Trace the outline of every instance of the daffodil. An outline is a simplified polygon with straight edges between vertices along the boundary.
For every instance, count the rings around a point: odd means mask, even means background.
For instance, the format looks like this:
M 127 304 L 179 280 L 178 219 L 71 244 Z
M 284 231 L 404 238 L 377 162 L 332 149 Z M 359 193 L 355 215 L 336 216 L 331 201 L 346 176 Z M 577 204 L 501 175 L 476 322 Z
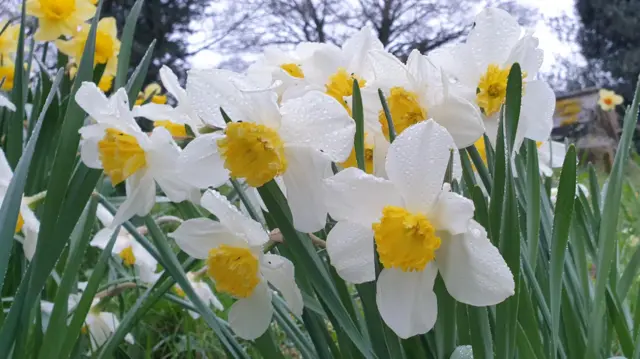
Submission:
M 499 112 L 506 99 L 507 79 L 512 66 L 516 62 L 521 66 L 523 81 L 521 113 L 514 148 L 518 150 L 525 137 L 537 141 L 544 141 L 549 137 L 553 124 L 553 117 L 555 106 L 555 94 L 546 82 L 535 79 L 543 60 L 543 51 L 538 48 L 538 39 L 521 28 L 516 19 L 503 10 L 489 7 L 476 16 L 474 28 L 470 31 L 466 42 L 452 47 L 437 49 L 429 54 L 429 58 L 454 78 L 452 89 L 477 105 L 482 110 L 486 132 L 492 142 L 496 141 L 498 129 Z
M 97 86 L 101 89 L 100 90 L 106 93 L 107 92 L 112 88 L 113 80 L 114 80 L 114 76 L 109 74 L 103 74 Z
M 115 75 L 117 67 L 118 56 L 121 44 L 117 37 L 117 27 L 115 18 L 111 17 L 107 17 L 100 20 L 97 27 L 94 60 L 94 65 L 102 64 L 106 66 L 105 71 L 106 74 Z M 69 40 L 57 40 L 56 45 L 61 52 L 72 58 L 75 63 L 80 63 L 89 34 L 90 28 L 90 24 L 83 24 L 80 30 Z
M 617 106 L 622 104 L 624 100 L 623 97 L 617 94 L 613 91 L 605 89 L 601 89 L 599 92 L 598 104 L 603 111 L 609 111 L 613 110 Z
M 117 329 L 120 324 L 120 322 L 116 315 L 110 312 L 102 312 L 97 308 L 98 300 L 96 299 L 93 303 L 85 320 L 85 326 L 82 331 L 90 337 L 91 347 L 94 351 L 101 347 L 113 334 Z M 127 343 L 134 344 L 134 339 L 131 334 L 127 334 L 124 339 Z
M 216 310 L 220 311 L 225 310 L 221 302 L 220 302 L 207 283 L 200 279 L 198 274 L 192 272 L 188 272 L 186 276 L 191 286 L 195 292 L 202 301 L 208 305 L 212 305 Z M 179 297 L 185 298 L 186 296 L 183 289 L 178 285 L 174 286 L 174 291 Z M 194 311 L 189 311 L 190 316 L 195 319 L 199 318 L 200 314 Z
M 162 105 L 167 103 L 167 99 L 166 95 L 162 95 L 162 88 L 159 84 L 154 82 L 147 85 L 143 91 L 139 93 L 135 105 L 138 106 L 148 101 L 155 104 L 160 104 Z
M 0 93 L 0 108 L 2 107 L 6 108 L 10 111 L 14 111 L 16 110 L 15 106 L 5 95 Z
M 373 73 L 371 84 L 362 90 L 362 95 L 365 112 L 366 127 L 374 133 L 373 153 L 375 174 L 384 175 L 384 161 L 389 143 L 389 130 L 388 121 L 379 98 L 378 89 L 382 90 L 386 98 L 396 136 L 412 125 L 430 119 L 432 119 L 444 126 L 453 137 L 458 148 L 464 148 L 474 143 L 484 132 L 482 117 L 477 108 L 469 101 L 449 91 L 449 79 L 424 56 L 415 50 L 410 55 L 405 66 L 394 56 L 386 52 L 378 50 L 368 52 Z
M 344 42 L 341 48 L 333 45 L 328 45 L 314 50 L 302 63 L 301 68 L 304 74 L 305 80 L 309 83 L 308 88 L 323 91 L 332 97 L 349 110 L 346 98 L 352 96 L 354 79 L 358 80 L 358 85 L 362 88 L 372 79 L 373 71 L 367 53 L 372 50 L 382 50 L 383 46 L 370 27 L 366 26 Z
M 217 187 L 226 182 L 229 177 L 244 179 L 251 187 L 259 187 L 277 177 L 282 176 L 293 215 L 294 226 L 300 231 L 313 232 L 323 228 L 326 222 L 326 209 L 321 188 L 323 178 L 330 174 L 331 161 L 340 163 L 347 159 L 352 148 L 355 125 L 345 109 L 328 95 L 313 90 L 300 97 L 288 100 L 278 105 L 276 92 L 261 89 L 245 76 L 222 70 L 191 71 L 187 85 L 187 92 L 192 98 L 196 113 L 207 122 L 224 129 L 224 131 L 198 136 L 182 152 L 179 171 L 190 184 L 200 188 Z M 235 123 L 225 124 L 220 115 L 221 107 Z
M 403 338 L 425 333 L 433 327 L 437 316 L 437 300 L 432 288 L 438 271 L 444 280 L 447 290 L 457 300 L 468 305 L 481 306 L 494 305 L 514 294 L 514 281 L 511 272 L 497 249 L 491 244 L 483 227 L 472 219 L 474 211 L 473 202 L 451 191 L 449 185 L 443 182 L 451 151 L 457 147 L 447 130 L 431 119 L 405 129 L 389 147 L 386 162 L 388 180 L 374 176 L 353 168 L 346 169 L 325 181 L 327 203 L 331 217 L 338 221 L 328 236 L 326 245 L 331 262 L 341 277 L 349 282 L 361 283 L 375 280 L 374 241 L 383 268 L 377 280 L 376 301 L 381 317 L 394 332 Z
M 0 60 L 0 84 L 1 82 L 0 90 L 5 91 L 11 91 L 14 84 L 14 80 L 15 66 L 14 62 L 6 58 Z
M 15 228 L 15 233 L 21 233 L 24 235 L 23 246 L 23 250 L 26 258 L 31 260 L 35 253 L 40 223 L 34 213 L 29 206 L 29 202 L 26 198 L 22 198 L 18 219 Z M 7 161 L 4 151 L 0 148 L 0 204 L 3 201 L 13 176 L 13 172 Z
M 88 167 L 103 169 L 114 186 L 122 182 L 126 183 L 127 198 L 120 206 L 111 227 L 117 226 L 135 215 L 147 215 L 155 203 L 157 183 L 171 201 L 178 202 L 188 199 L 197 199 L 198 190 L 182 182 L 177 171 L 177 162 L 181 149 L 176 145 L 168 131 L 161 127 L 156 127 L 151 135 L 145 134 L 137 124 L 130 110 L 126 92 L 122 87 L 108 99 L 93 83 L 84 82 L 77 93 L 75 99 L 79 106 L 84 109 L 96 123 L 82 127 L 79 131 L 82 137 L 81 150 L 81 159 Z
M 16 52 L 18 44 L 19 31 L 20 27 L 19 24 L 7 25 L 8 20 L 0 20 L 0 31 L 4 30 L 0 35 L 0 56 L 5 58 L 11 56 Z
M 259 223 L 246 217 L 223 196 L 209 189 L 202 197 L 200 204 L 218 218 L 219 222 L 204 218 L 186 220 L 175 232 L 169 235 L 174 238 L 181 249 L 194 258 L 206 260 L 208 274 L 214 281 L 218 292 L 225 292 L 236 298 L 236 302 L 232 305 L 228 314 L 228 320 L 232 330 L 241 338 L 249 340 L 256 339 L 266 331 L 271 321 L 273 310 L 271 302 L 272 294 L 268 284 L 274 286 L 281 294 L 294 314 L 301 315 L 303 307 L 301 293 L 294 279 L 294 266 L 289 260 L 278 255 L 263 253 L 263 247 L 269 241 L 269 236 Z
M 189 125 L 193 133 L 198 134 L 200 129 L 204 127 L 204 123 L 195 112 L 185 89 L 182 88 L 175 73 L 168 66 L 163 66 L 160 70 L 160 77 L 164 86 L 169 94 L 173 96 L 177 102 L 177 106 L 173 107 L 165 104 L 160 104 L 153 101 L 149 103 L 134 107 L 133 111 L 135 116 L 144 117 L 155 122 L 156 125 L 161 125 L 167 127 L 172 134 L 177 137 L 182 137 L 186 136 L 185 125 Z
M 562 167 L 565 160 L 566 146 L 562 143 L 549 140 L 544 142 L 538 142 L 538 153 L 540 173 L 545 176 L 550 177 L 553 175 L 553 169 Z
M 132 268 L 134 272 L 140 279 L 143 283 L 152 284 L 159 278 L 159 273 L 156 273 L 157 263 L 156 259 L 139 243 L 134 238 L 127 230 L 121 228 L 118 233 L 111 252 L 120 259 L 123 265 L 128 268 Z M 114 232 L 114 228 L 112 226 L 114 217 L 104 206 L 99 205 L 96 212 L 96 215 L 105 228 L 101 229 L 95 236 L 90 243 L 90 245 L 104 250 L 108 245 Z
M 52 41 L 57 39 L 61 36 L 71 36 L 75 34 L 79 26 L 86 26 L 85 22 L 95 16 L 96 8 L 89 0 L 27 0 L 27 14 L 38 17 L 39 25 L 34 37 L 36 41 Z

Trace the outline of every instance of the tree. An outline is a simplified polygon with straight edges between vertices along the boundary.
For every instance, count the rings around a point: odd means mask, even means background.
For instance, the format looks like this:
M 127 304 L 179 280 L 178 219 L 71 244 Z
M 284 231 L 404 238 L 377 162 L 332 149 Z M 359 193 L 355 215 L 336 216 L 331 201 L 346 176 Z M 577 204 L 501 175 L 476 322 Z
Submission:
M 600 73 L 597 80 L 598 85 L 613 88 L 627 100 L 632 98 L 637 77 L 640 70 L 640 0 L 577 0 L 575 8 L 578 15 L 580 25 L 575 39 L 581 47 L 581 52 L 587 61 L 586 73 Z
M 170 67 L 183 78 L 188 66 L 188 58 L 190 54 L 188 50 L 188 38 L 193 32 L 191 24 L 205 14 L 210 2 L 209 0 L 145 0 L 137 25 L 134 40 L 132 47 L 131 62 L 133 67 L 139 63 L 153 40 L 156 40 L 152 63 L 147 76 L 147 81 L 158 81 L 158 73 L 163 64 Z M 102 17 L 111 16 L 116 18 L 119 30 L 122 30 L 130 9 L 134 6 L 135 0 L 105 0 L 103 4 Z
M 213 37 L 221 40 L 214 45 L 223 53 L 230 54 L 260 52 L 263 47 L 270 44 L 293 45 L 304 41 L 325 42 L 340 44 L 348 35 L 365 25 L 370 25 L 376 32 L 380 40 L 387 49 L 401 58 L 406 58 L 413 48 L 423 53 L 457 40 L 468 32 L 472 25 L 474 15 L 484 6 L 498 6 L 506 9 L 521 19 L 530 23 L 538 18 L 536 12 L 511 0 L 359 0 L 355 2 L 340 0 L 235 0 L 227 2 L 225 8 L 220 10 L 217 15 L 227 19 L 229 26 L 216 26 Z

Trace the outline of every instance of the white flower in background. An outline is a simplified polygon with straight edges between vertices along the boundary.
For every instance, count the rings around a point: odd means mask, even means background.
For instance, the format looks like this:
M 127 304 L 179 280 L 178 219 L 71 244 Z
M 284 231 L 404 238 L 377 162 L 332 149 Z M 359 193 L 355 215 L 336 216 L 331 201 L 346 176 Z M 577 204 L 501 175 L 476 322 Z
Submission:
M 372 50 L 382 50 L 383 46 L 371 28 L 366 26 L 344 42 L 341 48 L 333 45 L 328 45 L 318 49 L 302 63 L 301 67 L 306 80 L 309 84 L 309 89 L 314 89 L 322 91 L 334 98 L 349 110 L 345 97 L 352 96 L 354 79 L 357 79 L 360 88 L 364 87 L 373 77 L 373 71 L 367 53 Z
M 0 108 L 4 107 L 11 111 L 16 111 L 15 105 L 3 94 L 0 93 Z
M 196 273 L 188 272 L 186 276 L 191 286 L 195 292 L 202 301 L 208 305 L 212 305 L 216 310 L 220 311 L 225 310 L 221 302 L 220 302 L 207 283 L 200 279 Z M 187 299 L 183 289 L 177 284 L 174 287 L 174 292 L 179 296 L 183 298 Z M 193 311 L 188 311 L 192 318 L 196 319 L 200 317 L 200 313 Z
M 578 198 L 580 193 L 581 191 L 587 199 L 590 195 L 589 190 L 584 184 L 579 183 L 578 182 L 576 186 L 575 197 Z M 553 204 L 555 204 L 557 199 L 558 192 L 558 188 L 557 187 L 553 187 L 550 191 L 550 199 Z
M 33 212 L 29 207 L 29 202 L 27 198 L 23 197 L 21 203 L 18 219 L 16 224 L 15 233 L 23 232 L 24 237 L 23 246 L 23 250 L 26 258 L 31 260 L 34 254 L 36 249 L 40 223 Z M 10 183 L 13 177 L 13 172 L 7 161 L 4 151 L 0 148 L 0 204 L 4 199 Z
M 193 109 L 189 98 L 185 89 L 182 88 L 175 73 L 168 66 L 163 66 L 160 70 L 160 77 L 164 86 L 167 90 L 177 101 L 177 105 L 175 108 L 169 105 L 150 102 L 140 106 L 136 106 L 132 109 L 135 117 L 144 117 L 150 120 L 155 121 L 156 125 L 164 126 L 173 124 L 176 125 L 188 125 L 194 134 L 198 134 L 198 131 L 205 125 Z
M 377 281 L 377 306 L 383 319 L 395 333 L 404 338 L 428 332 L 433 326 L 437 316 L 437 301 L 432 286 L 439 271 L 449 292 L 459 302 L 476 306 L 494 305 L 514 294 L 514 282 L 512 274 L 497 249 L 491 244 L 483 227 L 472 219 L 474 211 L 473 202 L 451 191 L 449 185 L 443 183 L 450 153 L 456 146 L 446 129 L 430 119 L 405 129 L 389 147 L 386 165 L 388 180 L 367 174 L 357 169 L 349 168 L 326 180 L 326 198 L 330 215 L 338 222 L 328 235 L 327 250 L 332 264 L 343 279 L 353 283 L 361 283 L 375 280 L 374 240 L 383 268 Z
M 396 136 L 412 125 L 429 119 L 433 119 L 448 130 L 458 148 L 464 148 L 474 143 L 485 132 L 481 115 L 477 108 L 470 102 L 449 91 L 449 80 L 424 56 L 415 50 L 410 54 L 406 65 L 402 63 L 394 56 L 384 51 L 369 51 L 370 62 L 374 75 L 371 85 L 364 88 L 362 92 L 367 132 L 373 132 L 373 153 L 375 174 L 384 175 L 384 161 L 389 144 L 389 126 L 379 98 L 378 89 L 383 91 L 389 108 Z
M 122 227 L 118 233 L 112 251 L 113 254 L 119 257 L 122 261 L 123 266 L 129 268 L 133 268 L 135 275 L 139 277 L 142 282 L 148 284 L 154 283 L 158 278 L 161 273 L 156 273 L 157 265 L 157 261 L 141 244 L 137 242 L 129 232 Z M 90 243 L 90 245 L 104 250 L 108 245 L 115 230 L 112 226 L 114 218 L 112 214 L 103 206 L 99 204 L 96 212 L 96 216 L 104 226 L 95 236 Z
M 545 176 L 550 177 L 553 175 L 553 169 L 562 167 L 564 162 L 566 151 L 566 146 L 562 143 L 549 140 L 547 141 L 537 143 L 538 147 L 539 167 L 540 173 Z
M 96 306 L 100 300 L 95 298 L 85 320 L 85 325 L 82 329 L 83 333 L 88 335 L 90 339 L 92 349 L 94 351 L 101 347 L 113 334 L 117 329 L 120 324 L 119 320 L 116 315 L 110 312 L 101 312 Z M 125 336 L 124 340 L 130 344 L 134 344 L 134 338 L 130 333 Z
M 229 325 L 240 338 L 254 340 L 264 333 L 270 324 L 273 312 L 271 301 L 272 294 L 267 283 L 274 286 L 281 294 L 294 314 L 301 315 L 303 307 L 302 297 L 294 278 L 294 265 L 287 259 L 275 254 L 263 254 L 263 246 L 269 241 L 269 236 L 260 224 L 242 215 L 225 197 L 214 191 L 207 190 L 201 200 L 201 205 L 217 217 L 219 222 L 204 218 L 186 220 L 176 231 L 171 234 L 180 248 L 192 257 L 206 260 L 208 274 L 214 281 L 218 292 L 225 292 L 238 299 L 231 307 L 228 316 Z
M 287 92 L 294 95 L 303 90 L 304 87 L 309 86 L 304 73 L 301 67 L 316 51 L 324 49 L 330 51 L 334 46 L 329 44 L 304 42 L 297 45 L 293 51 L 285 51 L 274 45 L 269 45 L 264 47 L 262 55 L 257 61 L 248 68 L 247 73 L 254 77 L 263 77 L 269 81 L 272 79 L 280 82 L 276 89 L 280 97 Z
M 296 229 L 303 232 L 314 232 L 324 227 L 327 213 L 321 189 L 323 179 L 331 174 L 330 162 L 341 162 L 346 160 L 353 146 L 355 124 L 345 109 L 328 96 L 317 91 L 307 92 L 304 96 L 285 101 L 279 107 L 276 92 L 261 89 L 247 77 L 225 70 L 191 71 L 188 82 L 188 93 L 200 99 L 193 102 L 201 117 L 209 116 L 208 122 L 218 123 L 218 127 L 225 127 L 224 131 L 199 136 L 187 145 L 180 158 L 179 171 L 186 182 L 199 188 L 218 187 L 225 183 L 229 177 L 243 179 L 252 187 L 259 187 L 277 177 L 282 176 Z M 220 119 L 220 107 L 224 110 L 234 122 L 226 124 Z
M 430 53 L 429 57 L 436 65 L 441 67 L 455 79 L 454 89 L 469 100 L 475 102 L 480 108 L 484 117 L 486 131 L 494 146 L 497 137 L 499 112 L 506 99 L 506 88 L 509 71 L 514 63 L 519 63 L 522 69 L 523 85 L 521 114 L 516 136 L 515 149 L 519 149 L 524 137 L 537 141 L 547 141 L 553 125 L 552 117 L 555 109 L 555 95 L 547 83 L 535 78 L 543 61 L 543 51 L 538 48 L 538 40 L 533 34 L 522 29 L 515 18 L 503 10 L 495 8 L 489 8 L 476 15 L 475 26 L 470 32 L 466 42 L 452 47 L 438 49 Z
M 180 149 L 173 140 L 170 133 L 164 127 L 156 127 L 150 136 L 142 132 L 131 113 L 126 92 L 121 88 L 108 99 L 93 83 L 84 82 L 76 95 L 76 101 L 96 123 L 84 126 L 79 131 L 82 137 L 81 150 L 81 159 L 88 167 L 102 169 L 109 177 L 113 185 L 125 182 L 127 198 L 119 208 L 112 225 L 114 227 L 136 215 L 144 216 L 149 213 L 155 203 L 156 193 L 156 182 L 171 201 L 178 202 L 188 199 L 197 199 L 198 190 L 186 184 L 179 177 L 177 166 Z

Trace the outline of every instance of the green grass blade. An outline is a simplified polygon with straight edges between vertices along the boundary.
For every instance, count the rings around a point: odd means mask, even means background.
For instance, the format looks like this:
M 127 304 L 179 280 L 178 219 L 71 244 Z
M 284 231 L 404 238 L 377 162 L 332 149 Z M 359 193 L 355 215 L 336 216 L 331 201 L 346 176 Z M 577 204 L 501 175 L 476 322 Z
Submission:
M 389 141 L 391 144 L 395 140 L 396 136 L 395 126 L 388 106 L 388 103 L 381 89 L 378 89 L 378 93 L 379 97 L 389 130 Z
M 354 145 L 355 155 L 357 163 L 359 169 L 365 171 L 364 142 L 364 113 L 362 99 L 358 82 L 355 78 L 353 81 L 352 111 L 352 116 L 355 122 L 356 126 Z
M 15 168 L 22 154 L 23 148 L 23 121 L 25 114 L 26 94 L 24 90 L 28 81 L 28 76 L 25 80 L 24 58 L 25 40 L 26 12 L 26 1 L 22 1 L 20 27 L 18 38 L 18 43 L 15 56 L 14 83 L 11 92 L 12 101 L 16 108 L 16 110 L 9 118 L 6 137 L 6 157 L 9 164 L 12 168 Z
M 153 58 L 152 57 L 156 42 L 155 38 L 149 46 L 139 64 L 135 69 L 131 77 L 127 83 L 126 88 L 128 95 L 130 106 L 133 106 L 139 93 L 142 89 L 149 67 Z
M 540 229 L 540 179 L 537 147 L 535 141 L 525 140 L 527 150 L 526 167 L 527 167 L 526 176 L 527 191 L 526 210 L 526 224 L 528 252 L 528 257 L 534 271 L 536 266 L 538 254 Z
M 267 329 L 263 335 L 256 339 L 253 344 L 258 350 L 264 358 L 284 359 L 284 357 L 276 343 L 271 329 Z
M 550 306 L 553 323 L 553 349 L 552 354 L 554 359 L 557 354 L 558 343 L 560 339 L 559 335 L 562 282 L 562 278 L 567 244 L 569 240 L 569 234 L 573 213 L 576 185 L 576 150 L 574 146 L 570 146 L 565 158 L 558 188 L 558 193 L 555 210 L 552 239 L 550 283 Z
M 121 44 L 120 51 L 118 55 L 118 66 L 113 88 L 117 90 L 125 85 L 129 69 L 131 54 L 133 46 L 134 36 L 137 23 L 144 1 L 145 0 L 138 0 L 130 10 L 125 23 L 120 40 Z
M 622 134 L 607 188 L 603 205 L 601 225 L 598 235 L 598 257 L 596 263 L 597 270 L 593 304 L 589 325 L 587 359 L 596 359 L 600 357 L 600 351 L 602 347 L 603 329 L 603 325 L 608 277 L 617 244 L 617 238 L 616 233 L 620 208 L 622 185 L 625 169 L 629 156 L 629 150 L 638 116 L 638 107 L 640 99 L 640 87 L 637 87 L 631 107 L 626 110 Z M 594 192 L 593 196 L 598 196 Z

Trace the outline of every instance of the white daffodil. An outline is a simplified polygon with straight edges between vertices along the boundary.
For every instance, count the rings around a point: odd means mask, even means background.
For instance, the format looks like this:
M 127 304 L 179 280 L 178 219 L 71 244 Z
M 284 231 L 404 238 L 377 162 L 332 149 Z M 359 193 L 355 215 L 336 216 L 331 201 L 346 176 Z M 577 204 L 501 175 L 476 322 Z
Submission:
M 33 212 L 29 207 L 29 201 L 23 197 L 20 208 L 18 219 L 16 224 L 15 233 L 21 232 L 24 236 L 23 245 L 23 250 L 26 258 L 31 260 L 34 254 L 36 249 L 40 223 Z M 3 201 L 13 176 L 13 172 L 7 161 L 4 151 L 0 148 L 0 204 Z
M 16 111 L 15 105 L 4 95 L 2 94 L 0 94 L 0 108 L 3 107 L 4 107 L 11 111 Z
M 304 42 L 297 45 L 293 51 L 284 51 L 277 46 L 273 45 L 266 46 L 263 51 L 262 56 L 253 64 L 248 68 L 247 73 L 255 77 L 263 77 L 266 79 L 280 81 L 276 89 L 281 98 L 284 93 L 288 93 L 288 98 L 301 94 L 300 92 L 309 85 L 301 66 L 305 62 L 317 51 L 324 49 L 330 51 L 334 46 L 329 44 Z
M 549 140 L 544 142 L 538 142 L 538 147 L 539 169 L 541 174 L 550 178 L 553 174 L 553 169 L 562 167 L 564 162 L 566 151 L 566 147 L 563 143 Z
M 169 105 L 163 104 L 159 104 L 151 102 L 140 106 L 135 106 L 133 110 L 134 117 L 144 117 L 155 122 L 158 126 L 183 125 L 189 125 L 195 135 L 205 125 L 195 112 L 185 89 L 182 88 L 175 73 L 168 66 L 163 66 L 160 70 L 160 77 L 164 86 L 167 90 L 177 101 L 177 105 L 175 108 Z M 182 134 L 181 132 L 169 130 L 173 135 Z
M 198 274 L 192 272 L 188 272 L 186 276 L 191 286 L 195 292 L 202 301 L 208 305 L 212 305 L 216 310 L 220 311 L 225 310 L 221 302 L 220 302 L 207 283 L 200 279 Z M 186 298 L 184 291 L 177 283 L 174 287 L 174 290 L 179 297 Z M 200 314 L 194 311 L 189 311 L 190 316 L 195 319 L 199 318 Z
M 471 102 L 449 91 L 449 79 L 424 56 L 415 50 L 410 54 L 406 65 L 402 63 L 394 56 L 384 51 L 368 52 L 374 76 L 370 86 L 363 88 L 362 94 L 367 132 L 373 132 L 373 140 L 371 146 L 373 150 L 374 174 L 384 176 L 384 161 L 389 144 L 389 126 L 379 98 L 378 89 L 384 91 L 396 134 L 396 136 L 412 125 L 431 118 L 446 128 L 453 137 L 457 148 L 463 148 L 469 146 L 482 136 L 484 129 L 481 114 Z
M 170 133 L 164 127 L 156 127 L 150 136 L 142 132 L 131 113 L 126 92 L 122 87 L 108 99 L 93 83 L 84 82 L 76 95 L 76 101 L 96 123 L 82 127 L 79 131 L 82 137 L 81 150 L 81 159 L 88 167 L 102 169 L 110 178 L 113 185 L 126 182 L 127 198 L 119 208 L 112 225 L 114 227 L 136 215 L 147 215 L 155 203 L 156 191 L 156 182 L 171 201 L 180 202 L 186 199 L 196 199 L 199 191 L 180 180 L 177 165 L 180 149 L 173 140 Z
M 302 63 L 301 67 L 310 89 L 314 89 L 322 91 L 334 98 L 348 109 L 345 97 L 352 96 L 354 79 L 358 80 L 359 87 L 363 87 L 373 78 L 373 73 L 367 53 L 372 50 L 382 50 L 383 46 L 371 28 L 366 26 L 344 42 L 341 48 L 333 45 L 328 45 L 318 49 Z
M 101 312 L 96 306 L 100 300 L 96 299 L 95 298 L 85 320 L 85 325 L 82 330 L 83 333 L 89 335 L 91 347 L 94 351 L 101 347 L 113 334 L 117 329 L 120 323 L 116 315 L 110 312 Z M 134 339 L 131 334 L 127 334 L 124 339 L 130 344 L 134 344 Z
M 506 89 L 509 72 L 514 63 L 519 63 L 522 69 L 523 83 L 522 102 L 519 125 L 514 149 L 519 149 L 524 137 L 537 141 L 545 141 L 549 137 L 553 124 L 552 118 L 555 108 L 555 94 L 547 83 L 535 78 L 543 61 L 543 52 L 538 46 L 538 39 L 529 32 L 525 32 L 514 17 L 503 10 L 489 7 L 476 16 L 475 26 L 469 34 L 466 42 L 452 47 L 437 49 L 429 54 L 429 58 L 454 78 L 455 82 L 454 87 L 462 95 L 479 106 L 483 114 L 486 131 L 491 141 L 496 143 L 499 112 L 506 99 Z
M 578 183 L 577 182 L 575 193 L 575 198 L 577 198 L 580 196 L 580 192 L 582 192 L 585 197 L 589 198 L 590 194 L 588 189 L 584 184 Z M 557 199 L 558 192 L 558 188 L 557 187 L 553 187 L 550 191 L 550 199 L 553 204 L 555 204 Z
M 214 281 L 218 292 L 225 292 L 239 299 L 231 306 L 228 316 L 229 323 L 234 332 L 243 339 L 254 340 L 264 333 L 270 324 L 273 312 L 271 301 L 272 294 L 268 282 L 282 294 L 293 314 L 301 315 L 303 307 L 301 293 L 294 279 L 294 266 L 288 259 L 274 254 L 263 254 L 263 246 L 269 241 L 269 236 L 260 224 L 242 215 L 225 197 L 214 191 L 207 190 L 201 200 L 201 205 L 217 217 L 219 222 L 204 218 L 186 220 L 176 231 L 171 234 L 180 248 L 192 257 L 206 260 L 208 274 Z
M 188 81 L 188 93 L 198 98 L 196 112 L 209 123 L 216 123 L 226 130 L 198 136 L 185 147 L 179 162 L 179 171 L 188 183 L 199 188 L 218 187 L 225 183 L 229 177 L 244 179 L 251 187 L 259 187 L 278 176 L 282 176 L 296 229 L 303 232 L 314 232 L 324 227 L 327 213 L 321 191 L 322 179 L 331 174 L 330 163 L 346 161 L 353 146 L 355 124 L 344 108 L 330 97 L 317 91 L 310 91 L 300 97 L 284 101 L 279 107 L 276 92 L 261 89 L 247 77 L 225 70 L 191 71 Z M 221 107 L 235 123 L 225 124 L 220 117 Z
M 128 267 L 132 267 L 136 276 L 138 276 L 143 283 L 151 284 L 157 280 L 160 274 L 156 273 L 157 265 L 157 261 L 141 244 L 137 242 L 129 232 L 122 227 L 118 233 L 112 251 L 113 254 L 119 257 L 122 261 L 123 266 Z M 100 221 L 105 226 L 95 236 L 90 243 L 90 245 L 104 250 L 110 241 L 115 230 L 112 225 L 114 218 L 112 214 L 102 205 L 98 205 L 96 215 Z
M 494 305 L 514 294 L 514 282 L 512 274 L 497 249 L 491 244 L 483 227 L 472 219 L 474 211 L 473 202 L 451 191 L 449 185 L 443 183 L 450 153 L 456 146 L 446 129 L 432 120 L 427 120 L 404 130 L 389 147 L 386 164 L 388 180 L 367 174 L 357 169 L 349 168 L 326 180 L 326 198 L 330 215 L 338 222 L 328 235 L 327 250 L 332 264 L 343 279 L 353 283 L 360 283 L 375 280 L 374 247 L 375 242 L 380 261 L 384 267 L 377 280 L 377 305 L 382 318 L 396 334 L 403 338 L 428 332 L 433 326 L 437 316 L 437 301 L 432 286 L 439 271 L 449 292 L 459 302 L 476 306 Z

